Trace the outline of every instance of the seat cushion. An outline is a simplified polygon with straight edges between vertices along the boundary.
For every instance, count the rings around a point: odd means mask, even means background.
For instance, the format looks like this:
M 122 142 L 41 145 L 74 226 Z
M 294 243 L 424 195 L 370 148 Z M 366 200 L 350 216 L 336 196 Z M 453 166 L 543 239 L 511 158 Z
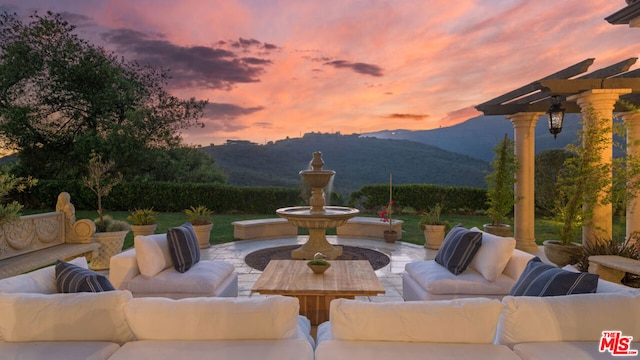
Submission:
M 451 294 L 488 295 L 507 295 L 516 281 L 508 276 L 501 274 L 496 281 L 489 281 L 478 272 L 470 268 L 458 275 L 453 274 L 439 264 L 432 260 L 427 260 L 409 263 L 405 267 L 406 275 L 410 276 L 426 291 L 432 294 L 444 295 Z
M 51 294 L 58 293 L 55 270 L 55 265 L 51 265 L 31 272 L 3 279 L 0 279 L 0 293 L 4 292 L 11 293 L 32 293 Z M 85 257 L 79 257 L 71 260 L 68 263 L 76 265 L 87 270 L 88 265 Z
M 573 272 L 561 269 L 549 264 L 543 263 L 538 257 L 534 257 L 529 261 L 520 277 L 514 286 L 510 291 L 509 295 L 516 296 L 559 296 L 575 294 L 592 293 L 596 293 L 599 276 L 595 274 Z
M 444 240 L 442 245 L 436 254 L 435 261 L 447 269 L 455 275 L 462 273 L 468 266 L 480 247 L 482 242 L 482 234 L 478 232 L 472 232 L 461 226 L 456 226 L 448 233 Z
M 138 275 L 129 282 L 128 289 L 137 295 L 147 293 L 153 294 L 162 293 L 182 293 L 201 294 L 205 295 L 209 294 L 223 282 L 226 278 L 232 274 L 235 268 L 231 263 L 220 261 L 205 261 L 197 262 L 187 273 L 180 273 L 172 267 L 167 268 L 152 278 L 148 279 Z
M 110 358 L 120 347 L 118 344 L 110 342 L 79 341 L 75 342 L 67 341 L 61 341 L 57 342 L 51 341 L 45 342 L 0 342 L 0 357 L 4 360 L 39 359 L 54 359 L 77 360 L 105 360 Z
M 115 290 L 113 286 L 106 276 L 91 270 L 69 263 L 58 260 L 55 265 L 56 281 L 58 292 L 63 293 L 92 292 L 98 292 L 111 291 Z
M 482 231 L 477 228 L 472 228 L 471 231 L 481 232 L 482 236 L 482 244 L 469 265 L 469 267 L 479 272 L 489 281 L 495 281 L 503 272 L 513 254 L 516 244 L 515 238 L 511 237 L 504 237 L 498 236 Z
M 134 245 L 136 253 L 136 258 L 139 270 L 142 276 L 149 279 L 155 276 L 165 269 L 173 265 L 167 238 L 167 234 L 153 234 L 155 235 L 143 236 L 136 236 L 134 239 Z
M 187 271 L 195 264 L 200 261 L 200 252 L 199 243 L 195 231 L 190 223 L 186 223 L 179 227 L 169 228 L 167 231 L 167 237 L 169 246 L 169 250 L 174 267 L 178 272 L 183 273 Z

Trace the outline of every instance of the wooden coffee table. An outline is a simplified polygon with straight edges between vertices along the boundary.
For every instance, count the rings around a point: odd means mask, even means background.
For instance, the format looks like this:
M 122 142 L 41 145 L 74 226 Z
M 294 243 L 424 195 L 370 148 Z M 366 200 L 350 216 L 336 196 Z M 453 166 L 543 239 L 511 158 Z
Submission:
M 306 316 L 314 326 L 329 320 L 330 301 L 337 298 L 345 298 L 352 299 L 356 296 L 373 296 L 386 293 L 370 263 L 365 260 L 340 260 L 330 261 L 331 267 L 322 275 L 315 274 L 306 266 L 307 260 L 271 260 L 251 290 L 263 294 L 273 294 L 297 297 L 300 303 L 300 314 Z

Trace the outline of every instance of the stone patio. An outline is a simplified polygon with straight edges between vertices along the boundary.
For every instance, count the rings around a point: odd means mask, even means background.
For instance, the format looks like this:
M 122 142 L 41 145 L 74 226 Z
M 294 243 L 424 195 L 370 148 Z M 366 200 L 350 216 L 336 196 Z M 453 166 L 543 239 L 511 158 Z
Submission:
M 367 297 L 356 297 L 361 300 L 380 302 L 389 301 L 403 301 L 402 292 L 402 282 L 401 275 L 407 263 L 416 261 L 433 259 L 438 251 L 426 249 L 422 246 L 399 241 L 391 244 L 379 239 L 358 238 L 330 235 L 326 237 L 331 244 L 355 246 L 376 250 L 385 254 L 390 257 L 390 264 L 376 271 L 377 275 L 385 289 L 386 293 L 382 295 Z M 244 262 L 244 257 L 255 250 L 298 243 L 303 245 L 309 236 L 298 236 L 273 239 L 241 240 L 213 246 L 207 249 L 202 249 L 202 259 L 221 260 L 228 261 L 234 265 L 239 275 L 238 282 L 240 297 L 252 297 L 251 288 L 262 272 L 250 267 Z M 540 247 L 537 255 L 546 260 L 542 255 L 544 250 Z

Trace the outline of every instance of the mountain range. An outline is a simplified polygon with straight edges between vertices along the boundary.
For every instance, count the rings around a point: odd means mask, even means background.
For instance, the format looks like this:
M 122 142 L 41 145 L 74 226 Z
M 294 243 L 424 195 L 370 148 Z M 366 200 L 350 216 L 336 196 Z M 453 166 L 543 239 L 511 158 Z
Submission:
M 324 169 L 336 170 L 332 189 L 344 196 L 366 184 L 389 184 L 389 174 L 393 173 L 393 184 L 421 183 L 454 186 L 486 187 L 484 180 L 493 156 L 492 150 L 505 133 L 513 139 L 513 125 L 502 116 L 479 116 L 454 126 L 425 131 L 389 130 L 371 133 L 346 135 L 336 134 L 308 133 L 300 138 L 289 138 L 261 145 L 245 141 L 229 141 L 225 144 L 202 147 L 203 151 L 213 156 L 217 164 L 228 176 L 229 184 L 241 186 L 280 186 L 295 187 L 300 185 L 299 170 L 308 169 L 313 152 L 322 151 L 325 164 Z M 563 147 L 576 139 L 576 132 L 579 127 L 579 121 L 568 114 L 563 132 L 555 140 L 548 131 L 546 121 L 541 117 L 536 127 L 536 152 Z

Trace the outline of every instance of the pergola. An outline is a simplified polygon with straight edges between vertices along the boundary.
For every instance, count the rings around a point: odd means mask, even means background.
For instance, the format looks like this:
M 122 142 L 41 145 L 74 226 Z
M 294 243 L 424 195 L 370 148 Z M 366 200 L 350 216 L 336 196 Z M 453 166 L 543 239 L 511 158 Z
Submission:
M 532 252 L 537 251 L 534 231 L 535 213 L 534 190 L 535 125 L 539 117 L 547 112 L 554 98 L 560 100 L 566 112 L 587 114 L 590 109 L 600 116 L 613 119 L 613 112 L 619 113 L 628 125 L 627 134 L 629 138 L 640 139 L 640 113 L 630 111 L 617 100 L 624 100 L 636 104 L 640 101 L 640 70 L 629 71 L 630 67 L 635 64 L 638 58 L 630 58 L 618 63 L 587 73 L 595 59 L 587 59 L 555 73 L 535 81 L 476 106 L 476 109 L 487 115 L 504 115 L 514 126 L 515 153 L 520 166 L 517 172 L 515 190 L 518 200 L 514 209 L 514 235 L 519 249 Z M 612 238 L 612 205 L 598 205 L 594 209 L 593 221 L 587 226 L 583 226 L 583 243 L 587 244 L 597 238 Z M 640 202 L 634 202 L 627 207 L 627 236 L 636 229 L 640 229 Z M 610 134 L 608 147 L 602 152 L 602 160 L 611 162 L 613 150 L 613 134 Z M 640 157 L 640 148 L 628 147 L 627 152 Z

